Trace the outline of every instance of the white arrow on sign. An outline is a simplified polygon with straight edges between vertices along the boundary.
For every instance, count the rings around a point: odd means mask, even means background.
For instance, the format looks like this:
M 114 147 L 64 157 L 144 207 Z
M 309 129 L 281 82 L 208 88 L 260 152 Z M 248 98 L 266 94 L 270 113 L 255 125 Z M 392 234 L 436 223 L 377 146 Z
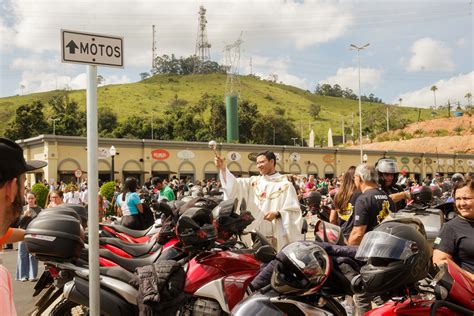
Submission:
M 123 67 L 124 63 L 123 52 L 123 38 L 114 36 L 95 34 L 64 30 L 61 30 L 62 58 L 62 62 L 89 64 L 90 65 L 101 65 L 117 67 Z

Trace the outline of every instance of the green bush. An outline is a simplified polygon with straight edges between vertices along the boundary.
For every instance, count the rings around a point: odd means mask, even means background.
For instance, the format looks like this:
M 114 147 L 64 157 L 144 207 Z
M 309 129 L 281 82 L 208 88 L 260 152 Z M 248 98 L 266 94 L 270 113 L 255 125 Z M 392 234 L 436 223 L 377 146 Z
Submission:
M 448 136 L 449 134 L 448 130 L 444 129 L 438 129 L 434 131 L 436 132 L 435 133 L 438 137 L 443 136 Z
M 453 129 L 453 130 L 456 134 L 457 135 L 461 135 L 461 134 L 464 129 L 462 126 L 458 126 Z
M 42 183 L 37 183 L 32 186 L 32 192 L 35 194 L 36 198 L 36 204 L 41 207 L 44 208 L 49 191 L 48 187 L 46 186 Z
M 102 197 L 106 197 L 106 199 L 111 203 L 114 195 L 115 187 L 115 183 L 112 181 L 111 181 L 103 184 L 100 189 L 100 194 Z
M 100 189 L 100 195 L 105 198 L 110 202 L 109 205 L 106 210 L 106 217 L 110 216 L 111 215 L 115 215 L 114 208 L 114 204 L 113 206 L 112 202 L 114 195 L 115 187 L 115 183 L 112 181 L 103 184 Z

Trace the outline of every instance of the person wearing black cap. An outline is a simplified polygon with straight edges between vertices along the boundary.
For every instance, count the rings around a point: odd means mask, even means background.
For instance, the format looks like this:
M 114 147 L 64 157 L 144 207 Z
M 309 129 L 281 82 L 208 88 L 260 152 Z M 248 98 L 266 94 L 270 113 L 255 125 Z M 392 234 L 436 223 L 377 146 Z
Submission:
M 24 230 L 9 228 L 12 223 L 17 220 L 21 213 L 25 203 L 24 198 L 24 191 L 25 173 L 31 171 L 44 167 L 48 163 L 41 161 L 32 161 L 26 162 L 23 156 L 23 149 L 15 142 L 5 138 L 0 138 L 0 246 L 5 243 L 23 240 Z M 16 311 L 13 303 L 11 285 L 10 273 L 2 266 L 0 261 L 0 315 L 16 315 Z

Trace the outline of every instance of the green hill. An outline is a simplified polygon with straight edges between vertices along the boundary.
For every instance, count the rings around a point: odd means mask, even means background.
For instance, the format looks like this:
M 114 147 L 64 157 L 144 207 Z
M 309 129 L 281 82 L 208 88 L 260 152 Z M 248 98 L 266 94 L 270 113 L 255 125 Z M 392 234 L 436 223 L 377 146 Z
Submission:
M 341 135 L 341 123 L 344 118 L 346 128 L 351 127 L 352 113 L 354 117 L 354 122 L 356 133 L 358 124 L 358 101 L 356 100 L 316 95 L 310 92 L 291 86 L 259 79 L 253 76 L 240 76 L 240 97 L 258 105 L 259 111 L 263 113 L 272 112 L 277 106 L 285 110 L 285 116 L 293 119 L 297 130 L 307 138 L 310 124 L 315 131 L 316 135 L 325 136 L 329 127 L 333 129 L 333 135 Z M 203 94 L 224 96 L 226 83 L 226 74 L 210 74 L 206 75 L 157 75 L 142 81 L 129 84 L 109 85 L 98 88 L 98 101 L 99 107 L 108 106 L 117 113 L 119 120 L 124 120 L 132 114 L 140 115 L 150 118 L 152 111 L 159 116 L 176 96 L 193 104 L 199 100 Z M 61 89 L 47 92 L 12 97 L 0 98 L 0 120 L 7 122 L 13 118 L 15 109 L 20 105 L 40 99 L 45 105 L 51 97 L 58 94 L 65 94 Z M 397 120 L 404 119 L 408 122 L 416 122 L 420 113 L 420 120 L 432 119 L 432 110 L 415 108 L 389 106 L 395 112 Z M 383 119 L 387 106 L 381 103 L 362 103 L 364 117 L 372 117 L 377 114 Z M 85 110 L 86 96 L 86 90 L 74 90 L 69 92 L 69 98 L 78 102 L 80 107 Z M 314 120 L 309 114 L 309 108 L 311 104 L 321 104 L 320 118 Z M 3 124 L 0 128 L 0 134 L 4 134 L 7 124 Z

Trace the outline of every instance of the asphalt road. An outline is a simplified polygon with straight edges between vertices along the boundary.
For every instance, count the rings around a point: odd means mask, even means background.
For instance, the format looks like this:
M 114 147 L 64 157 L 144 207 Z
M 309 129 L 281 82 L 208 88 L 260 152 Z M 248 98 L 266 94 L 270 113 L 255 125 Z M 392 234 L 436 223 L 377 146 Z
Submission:
M 17 313 L 20 316 L 24 316 L 28 315 L 28 312 L 32 310 L 35 302 L 37 298 L 33 298 L 32 295 L 35 282 L 29 282 L 31 281 L 24 282 L 16 281 L 15 279 L 17 256 L 18 252 L 15 250 L 13 251 L 9 250 L 9 251 L 0 252 L 0 258 L 3 262 L 3 264 L 9 271 L 11 276 L 13 289 L 13 296 Z M 38 272 L 38 276 L 39 278 L 44 270 L 42 263 L 40 261 Z M 13 246 L 16 249 L 17 245 Z

